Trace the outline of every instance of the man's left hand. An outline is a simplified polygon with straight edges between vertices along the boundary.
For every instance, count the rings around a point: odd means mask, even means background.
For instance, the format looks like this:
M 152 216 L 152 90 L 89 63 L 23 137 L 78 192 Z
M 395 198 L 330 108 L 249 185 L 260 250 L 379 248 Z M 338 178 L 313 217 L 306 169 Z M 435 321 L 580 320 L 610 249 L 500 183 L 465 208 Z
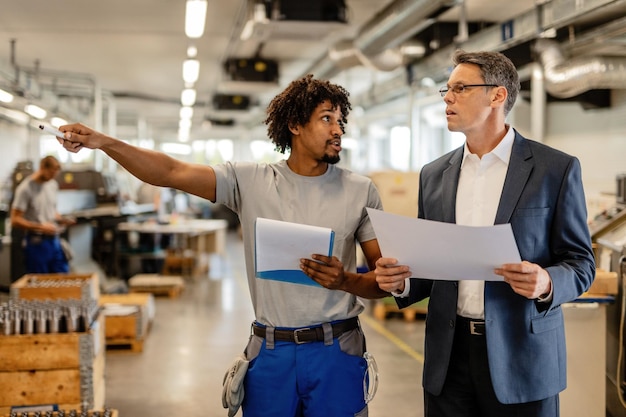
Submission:
M 341 289 L 344 283 L 345 279 L 343 264 L 336 256 L 331 257 L 318 254 L 314 254 L 311 259 L 304 258 L 300 260 L 300 267 L 305 274 L 324 287 L 330 289 Z
M 495 274 L 503 276 L 505 281 L 510 285 L 514 292 L 529 299 L 536 299 L 541 296 L 550 293 L 552 289 L 551 279 L 547 271 L 536 264 L 524 260 L 523 262 L 514 264 L 505 264 L 494 270 Z

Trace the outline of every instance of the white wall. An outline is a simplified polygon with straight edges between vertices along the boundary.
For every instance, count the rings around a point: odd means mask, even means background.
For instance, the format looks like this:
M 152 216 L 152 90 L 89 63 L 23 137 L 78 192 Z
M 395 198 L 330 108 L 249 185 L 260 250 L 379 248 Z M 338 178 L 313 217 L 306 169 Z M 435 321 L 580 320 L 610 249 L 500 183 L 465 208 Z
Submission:
M 616 175 L 626 172 L 626 90 L 615 90 L 612 94 L 612 107 L 607 109 L 584 110 L 579 103 L 571 102 L 548 103 L 545 121 L 545 135 L 542 142 L 579 158 L 582 167 L 583 181 L 591 215 L 615 203 Z M 518 100 L 511 118 L 511 123 L 522 135 L 534 140 L 530 131 L 530 104 L 526 101 Z
M 573 103 L 554 105 L 549 106 L 547 117 L 547 134 L 545 142 L 549 145 L 574 155 L 580 159 L 583 170 L 583 180 L 588 193 L 615 193 L 615 178 L 617 174 L 626 173 L 626 90 L 614 91 L 612 96 L 613 104 L 610 110 L 583 110 L 580 105 Z
M 0 189 L 10 182 L 12 173 L 18 162 L 28 160 L 34 163 L 38 160 L 39 149 L 36 140 L 30 137 L 30 129 L 24 126 L 14 124 L 0 118 Z

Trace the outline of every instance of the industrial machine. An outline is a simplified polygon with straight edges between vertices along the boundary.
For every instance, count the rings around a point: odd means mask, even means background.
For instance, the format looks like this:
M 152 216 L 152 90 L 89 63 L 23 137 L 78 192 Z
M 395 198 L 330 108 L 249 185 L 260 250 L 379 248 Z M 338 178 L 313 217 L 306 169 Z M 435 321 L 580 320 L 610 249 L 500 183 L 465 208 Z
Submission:
M 623 362 L 626 349 L 626 343 L 624 339 L 626 302 L 626 198 L 626 173 L 617 177 L 617 194 L 616 204 L 596 218 L 590 225 L 590 229 L 595 248 L 597 267 L 618 273 L 618 293 L 614 303 L 607 306 L 606 367 L 606 405 L 607 415 L 614 417 L 626 415 L 626 367 Z

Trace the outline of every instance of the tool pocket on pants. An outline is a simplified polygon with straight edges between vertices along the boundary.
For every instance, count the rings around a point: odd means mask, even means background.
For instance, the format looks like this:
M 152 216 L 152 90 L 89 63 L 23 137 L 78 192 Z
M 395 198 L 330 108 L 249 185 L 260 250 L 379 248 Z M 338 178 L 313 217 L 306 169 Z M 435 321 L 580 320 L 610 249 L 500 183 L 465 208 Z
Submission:
M 351 331 L 346 332 L 339 336 L 338 340 L 341 351 L 349 355 L 357 356 L 362 357 L 366 350 L 364 334 L 360 328 L 358 328 Z
M 359 412 L 354 415 L 356 417 L 368 417 L 368 406 L 366 405 L 364 409 L 363 409 Z

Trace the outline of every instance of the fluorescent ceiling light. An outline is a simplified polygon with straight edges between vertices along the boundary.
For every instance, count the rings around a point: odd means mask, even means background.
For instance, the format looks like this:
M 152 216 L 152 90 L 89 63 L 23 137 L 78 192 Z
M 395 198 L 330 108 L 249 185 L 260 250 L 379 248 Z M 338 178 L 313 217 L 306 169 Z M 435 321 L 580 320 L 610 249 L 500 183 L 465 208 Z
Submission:
M 191 120 L 189 119 L 180 119 L 179 122 L 179 129 L 184 129 L 189 130 L 191 127 Z
M 59 117 L 52 117 L 50 122 L 52 126 L 57 127 L 57 128 L 63 125 L 69 124 L 68 123 L 66 120 Z
M 28 123 L 30 119 L 28 115 L 21 111 L 14 110 L 6 108 L 0 107 L 0 116 L 4 116 L 13 120 L 14 121 L 24 125 Z
M 180 128 L 179 127 L 178 134 L 178 140 L 181 142 L 188 142 L 190 138 L 190 129 Z
M 187 56 L 190 58 L 195 58 L 197 55 L 197 48 L 194 46 L 189 46 L 187 49 Z
M 198 80 L 199 74 L 199 69 L 200 65 L 198 60 L 194 59 L 188 59 L 183 62 L 183 80 L 187 83 L 194 83 Z
M 184 89 L 181 94 L 181 104 L 184 106 L 193 106 L 195 102 L 196 98 L 196 91 L 193 89 Z
M 207 6 L 207 0 L 187 0 L 186 5 L 185 30 L 186 35 L 190 38 L 198 38 L 203 35 L 205 23 Z
M 182 119 L 191 119 L 193 116 L 193 109 L 192 107 L 188 107 L 184 106 L 186 107 L 181 107 L 179 114 L 181 120 Z
M 31 104 L 25 106 L 25 112 L 33 117 L 40 119 L 44 119 L 47 115 L 47 111 L 42 108 L 38 106 Z
M 1 89 L 0 90 L 0 101 L 2 102 L 9 103 L 13 101 L 13 95 Z

